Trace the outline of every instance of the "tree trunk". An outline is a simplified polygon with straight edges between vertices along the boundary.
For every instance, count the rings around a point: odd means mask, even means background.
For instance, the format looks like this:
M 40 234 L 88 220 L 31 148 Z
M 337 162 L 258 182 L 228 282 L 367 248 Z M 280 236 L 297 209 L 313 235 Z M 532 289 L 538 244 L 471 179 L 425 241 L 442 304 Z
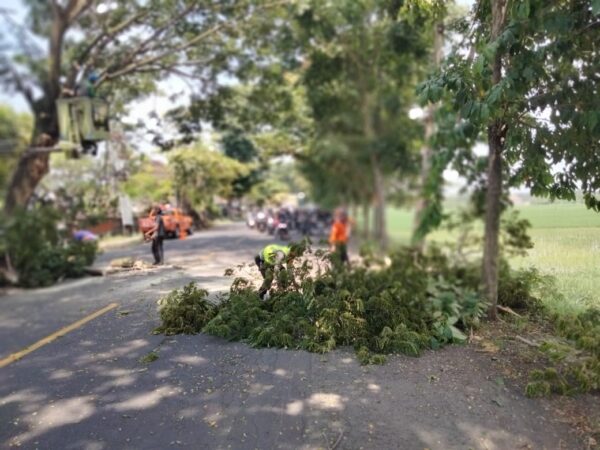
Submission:
M 363 215 L 363 235 L 365 240 L 369 240 L 370 238 L 370 207 L 368 202 L 365 202 L 362 209 Z
M 13 174 L 6 194 L 4 208 L 5 215 L 11 214 L 17 207 L 26 207 L 40 181 L 49 171 L 49 167 L 50 153 L 25 153 L 21 157 Z M 37 148 L 53 146 L 58 135 L 57 116 L 52 103 L 42 99 L 37 104 L 38 106 L 34 112 L 35 118 L 35 125 L 31 141 L 31 145 Z
M 483 282 L 485 294 L 490 305 L 488 313 L 489 318 L 493 320 L 497 318 L 498 282 L 499 237 L 502 188 L 502 156 L 507 126 L 503 121 L 496 119 L 488 127 L 488 139 L 489 151 L 487 171 L 487 185 L 485 211 L 485 233 L 483 263 Z M 495 41 L 501 33 L 506 19 L 506 0 L 492 0 L 492 19 L 491 42 Z M 492 85 L 498 84 L 502 77 L 502 60 L 500 52 L 495 54 L 492 66 Z
M 500 223 L 502 187 L 502 161 L 503 139 L 500 123 L 495 123 L 488 128 L 488 139 L 489 151 L 487 173 L 487 186 L 485 212 L 485 234 L 483 264 L 483 281 L 486 297 L 490 304 L 489 317 L 495 320 L 497 313 L 496 309 L 498 293 L 498 270 L 499 248 L 498 244 Z
M 419 227 L 423 219 L 424 212 L 429 207 L 429 199 L 425 191 L 430 175 L 432 163 L 431 162 L 432 155 L 431 140 L 435 130 L 435 114 L 437 107 L 430 103 L 427 108 L 424 124 L 425 128 L 424 133 L 424 144 L 421 150 L 421 162 L 420 185 L 421 193 L 416 205 L 413 228 L 413 233 L 416 238 L 415 243 L 417 247 L 422 248 L 424 244 L 424 236 L 418 236 L 414 233 Z M 433 68 L 435 71 L 440 66 L 442 55 L 442 51 L 444 36 L 444 25 L 441 21 L 434 24 L 434 42 L 432 58 Z
M 35 147 L 53 147 L 58 137 L 58 120 L 55 107 L 55 103 L 61 94 L 61 87 L 60 82 L 64 37 L 68 27 L 70 14 L 82 6 L 79 2 L 70 2 L 70 6 L 66 8 L 60 8 L 55 5 L 51 8 L 52 14 L 52 19 L 49 38 L 47 78 L 42 85 L 43 95 L 39 100 L 28 99 L 34 115 L 35 125 L 31 143 Z M 26 207 L 40 181 L 49 171 L 50 153 L 30 153 L 22 156 L 12 177 L 6 196 L 4 211 L 8 215 L 18 207 Z
M 387 250 L 387 239 L 385 217 L 385 184 L 380 162 L 372 147 L 376 137 L 375 128 L 375 102 L 371 95 L 365 94 L 363 98 L 362 110 L 363 130 L 370 157 L 371 169 L 373 174 L 374 210 L 374 228 L 373 233 L 375 238 L 382 250 Z
M 383 176 L 378 158 L 372 152 L 371 157 L 371 162 L 374 179 L 374 235 L 382 250 L 386 250 L 388 242 L 387 241 L 385 215 L 385 186 Z

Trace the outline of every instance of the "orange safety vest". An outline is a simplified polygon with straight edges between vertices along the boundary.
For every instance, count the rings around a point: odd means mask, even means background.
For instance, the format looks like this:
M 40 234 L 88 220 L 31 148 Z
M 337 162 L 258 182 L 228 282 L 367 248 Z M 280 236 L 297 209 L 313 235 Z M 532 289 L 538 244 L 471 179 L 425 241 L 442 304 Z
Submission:
M 346 243 L 348 239 L 348 225 L 340 221 L 335 221 L 332 226 L 329 241 L 331 244 L 340 243 Z

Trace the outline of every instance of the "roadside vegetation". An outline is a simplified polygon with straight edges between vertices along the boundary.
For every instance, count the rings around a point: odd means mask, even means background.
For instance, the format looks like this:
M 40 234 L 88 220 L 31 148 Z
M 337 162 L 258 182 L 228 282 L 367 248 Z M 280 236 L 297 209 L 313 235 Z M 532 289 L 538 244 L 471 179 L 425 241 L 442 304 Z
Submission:
M 531 239 L 532 247 L 521 253 L 510 255 L 510 265 L 530 275 L 522 279 L 532 290 L 539 301 L 536 305 L 530 304 L 525 313 L 534 324 L 540 322 L 543 327 L 549 326 L 557 338 L 548 337 L 547 341 L 535 343 L 540 352 L 545 355 L 548 367 L 532 371 L 527 392 L 530 396 L 546 395 L 552 392 L 570 394 L 579 391 L 599 390 L 600 386 L 600 255 L 596 250 L 600 243 L 600 215 L 575 203 L 559 202 L 552 203 L 535 201 L 530 203 L 513 207 L 523 219 L 528 221 L 531 225 L 527 232 Z M 406 242 L 411 235 L 412 211 L 397 209 L 389 213 L 390 227 L 393 232 L 394 240 L 399 243 Z M 444 229 L 432 233 L 428 239 L 439 245 L 456 243 L 461 231 Z M 483 228 L 482 224 L 474 223 L 471 230 L 476 239 L 481 239 Z M 450 213 L 466 206 L 455 202 L 448 208 Z
M 78 242 L 73 240 L 67 230 L 58 230 L 58 224 L 61 218 L 56 211 L 50 208 L 41 207 L 25 212 L 19 211 L 7 218 L 3 218 L 0 224 L 0 253 L 4 254 L 7 262 L 11 265 L 0 273 L 0 285 L 10 283 L 25 287 L 41 287 L 53 284 L 60 280 L 67 278 L 77 278 L 85 275 L 85 269 L 93 263 L 97 252 L 97 242 Z

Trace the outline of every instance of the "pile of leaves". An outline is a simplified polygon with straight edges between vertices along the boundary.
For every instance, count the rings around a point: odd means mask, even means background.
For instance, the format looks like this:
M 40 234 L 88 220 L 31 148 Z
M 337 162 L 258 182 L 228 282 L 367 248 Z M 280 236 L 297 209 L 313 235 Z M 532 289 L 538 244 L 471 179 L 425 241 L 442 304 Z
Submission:
M 565 394 L 570 394 L 600 390 L 600 308 L 590 308 L 576 315 L 556 316 L 551 318 L 559 336 L 564 337 L 564 341 L 546 341 L 541 346 L 541 350 L 548 358 L 552 365 L 542 370 L 535 370 L 530 373 L 530 380 L 525 391 L 529 397 L 545 396 L 552 393 Z
M 424 349 L 435 349 L 447 344 L 466 341 L 466 332 L 477 325 L 488 307 L 477 292 L 477 286 L 462 281 L 476 278 L 469 268 L 453 266 L 436 248 L 425 254 L 413 248 L 401 248 L 385 262 L 367 256 L 362 263 L 346 269 L 331 261 L 331 255 L 305 247 L 305 256 L 293 267 L 283 268 L 277 275 L 277 281 L 266 301 L 261 301 L 251 280 L 236 278 L 227 296 L 217 306 L 208 301 L 206 291 L 191 285 L 173 292 L 160 301 L 162 325 L 156 331 L 170 334 L 203 332 L 232 340 L 243 341 L 253 346 L 303 349 L 313 352 L 327 352 L 339 346 L 353 346 L 361 363 L 383 363 L 387 354 L 396 352 L 418 357 Z
M 60 279 L 82 277 L 85 273 L 85 268 L 93 263 L 97 252 L 97 246 L 95 242 L 76 242 L 58 230 L 60 215 L 52 209 L 45 206 L 26 211 L 19 211 L 0 222 L 0 255 L 8 256 L 8 260 L 18 275 L 18 285 L 25 287 L 38 287 L 51 285 Z

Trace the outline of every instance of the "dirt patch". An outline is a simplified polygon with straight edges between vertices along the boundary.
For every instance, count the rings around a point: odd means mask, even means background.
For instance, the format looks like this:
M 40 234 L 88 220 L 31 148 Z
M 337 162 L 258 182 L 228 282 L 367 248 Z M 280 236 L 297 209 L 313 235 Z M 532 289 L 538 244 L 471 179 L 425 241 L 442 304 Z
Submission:
M 486 324 L 475 336 L 471 336 L 471 341 L 478 353 L 489 354 L 491 366 L 504 378 L 510 381 L 524 394 L 529 378 L 529 374 L 532 370 L 541 369 L 552 366 L 552 362 L 548 358 L 539 348 L 539 344 L 545 341 L 552 341 L 557 339 L 549 325 L 543 321 L 522 319 L 510 317 L 492 324 Z M 584 449 L 600 449 L 600 393 L 593 392 L 570 397 L 566 396 L 552 395 L 542 399 L 532 400 L 541 402 L 545 409 L 550 410 L 558 417 L 561 422 L 569 424 Z

